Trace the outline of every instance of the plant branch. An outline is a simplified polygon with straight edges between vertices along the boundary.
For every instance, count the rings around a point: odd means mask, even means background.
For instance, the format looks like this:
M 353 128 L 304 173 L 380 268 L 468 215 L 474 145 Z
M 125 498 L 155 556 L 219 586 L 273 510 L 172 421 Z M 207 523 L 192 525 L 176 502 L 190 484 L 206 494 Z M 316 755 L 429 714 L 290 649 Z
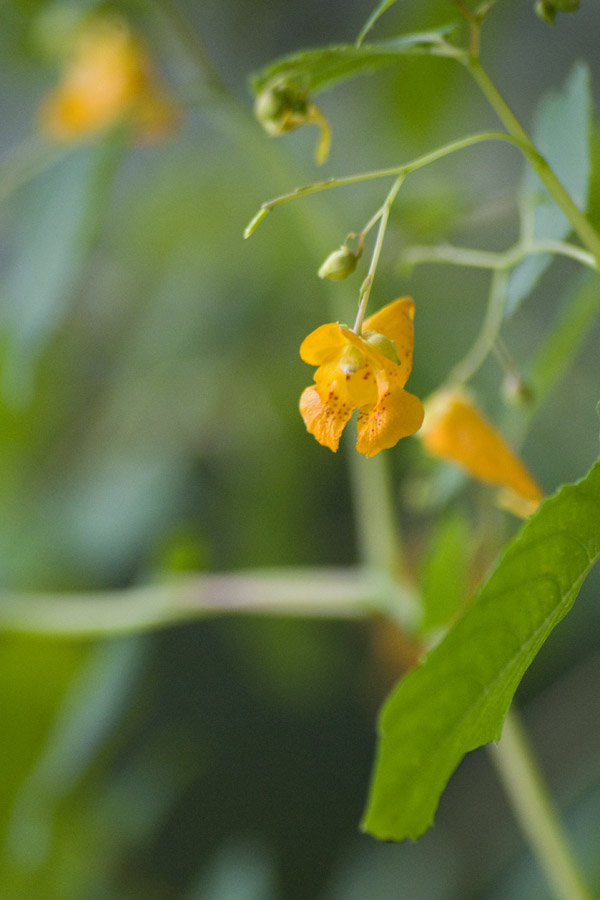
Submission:
M 442 244 L 435 246 L 415 246 L 407 248 L 402 255 L 401 262 L 410 265 L 416 265 L 424 263 L 443 263 L 465 267 L 492 269 L 510 269 L 529 255 L 550 253 L 571 258 L 596 271 L 598 267 L 595 257 L 580 247 L 566 242 L 549 240 L 519 242 L 505 251 L 497 252 L 458 247 L 448 244 Z
M 95 638 L 153 630 L 219 615 L 241 613 L 351 619 L 382 613 L 402 622 L 409 629 L 415 624 L 415 600 L 408 589 L 364 568 L 252 570 L 234 573 L 191 575 L 156 584 L 115 591 L 69 594 L 23 593 L 4 594 L 0 599 L 0 631 L 69 637 L 86 637 Z
M 376 216 L 379 220 L 379 227 L 369 269 L 361 287 L 359 301 L 359 307 L 353 330 L 356 334 L 360 334 L 366 311 L 375 274 L 378 264 L 391 208 L 405 176 L 398 176 Z
M 371 171 L 339 178 L 334 177 L 297 188 L 291 192 L 281 195 L 263 203 L 260 209 L 247 226 L 244 232 L 244 237 L 248 238 L 270 211 L 292 200 L 338 187 L 359 183 L 375 179 L 396 176 L 401 176 L 405 177 L 412 172 L 456 152 L 483 142 L 499 140 L 518 147 L 526 153 L 526 146 L 520 138 L 500 132 L 482 132 L 450 143 L 434 151 L 401 166 Z
M 511 135 L 518 140 L 530 164 L 553 198 L 562 210 L 583 243 L 593 255 L 600 268 L 600 237 L 584 214 L 574 202 L 544 157 L 540 154 L 527 133 L 482 66 L 479 59 L 471 56 L 468 60 L 461 58 L 491 105 Z
M 461 384 L 469 380 L 480 367 L 493 347 L 499 333 L 504 314 L 508 273 L 503 269 L 496 269 L 492 276 L 489 299 L 485 317 L 480 333 L 463 360 L 456 365 L 449 375 L 449 381 Z

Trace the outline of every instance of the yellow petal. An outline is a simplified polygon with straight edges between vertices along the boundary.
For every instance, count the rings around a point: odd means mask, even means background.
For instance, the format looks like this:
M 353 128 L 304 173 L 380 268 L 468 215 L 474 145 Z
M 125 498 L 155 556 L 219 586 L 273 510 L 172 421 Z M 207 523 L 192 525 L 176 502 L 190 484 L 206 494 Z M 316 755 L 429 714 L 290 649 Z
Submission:
M 366 405 L 373 406 L 378 400 L 378 389 L 376 380 L 371 370 L 370 366 L 366 365 L 355 373 L 346 373 L 340 370 L 337 359 L 319 367 L 315 373 L 314 378 L 317 390 L 322 401 L 328 406 L 342 409 L 345 415 L 346 406 L 351 410 Z
M 414 434 L 422 425 L 424 414 L 423 404 L 417 397 L 405 391 L 398 385 L 391 385 L 381 395 L 375 407 L 362 408 L 359 413 L 357 450 L 370 458 L 381 450 L 392 447 L 402 438 Z
M 363 330 L 372 330 L 381 333 L 394 342 L 401 363 L 402 375 L 402 387 L 406 382 L 411 372 L 414 341 L 414 328 L 413 324 L 414 312 L 414 303 L 410 297 L 402 297 L 388 304 L 366 319 L 363 326 Z
M 542 491 L 524 465 L 502 436 L 485 418 L 466 394 L 457 390 L 440 392 L 428 401 L 425 422 L 420 436 L 426 449 L 433 455 L 455 462 L 480 481 L 509 489 L 505 496 L 510 498 L 511 492 L 530 502 L 528 510 L 532 512 L 543 498 Z M 515 509 L 516 505 L 513 501 L 511 508 Z
M 337 323 L 328 323 L 321 326 L 308 335 L 300 346 L 300 355 L 304 362 L 318 366 L 325 362 L 330 360 L 337 354 L 341 355 L 347 343 L 341 326 Z
M 308 108 L 308 112 L 306 120 L 307 122 L 316 124 L 320 130 L 320 135 L 319 140 L 315 149 L 315 161 L 319 164 L 324 163 L 328 157 L 331 144 L 331 130 L 327 120 L 316 106 L 311 103 Z
M 299 407 L 307 429 L 310 433 L 314 435 L 318 442 L 335 452 L 338 447 L 340 437 L 345 426 L 353 411 L 353 407 L 333 401 L 327 403 L 323 401 L 315 387 L 308 387 L 302 392 Z
M 174 124 L 174 107 L 159 91 L 148 59 L 142 47 L 119 18 L 99 18 L 81 30 L 74 42 L 70 59 L 64 70 L 61 81 L 40 107 L 40 126 L 47 135 L 56 140 L 75 140 L 114 125 L 124 118 L 130 117 L 146 135 L 155 134 Z

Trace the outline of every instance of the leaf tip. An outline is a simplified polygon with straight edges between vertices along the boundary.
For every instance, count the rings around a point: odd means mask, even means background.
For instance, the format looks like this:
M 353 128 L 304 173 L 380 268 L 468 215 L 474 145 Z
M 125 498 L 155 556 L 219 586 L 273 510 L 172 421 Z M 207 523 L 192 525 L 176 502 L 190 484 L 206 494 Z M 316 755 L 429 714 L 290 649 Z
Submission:
M 263 206 L 254 216 L 246 227 L 243 235 L 244 239 L 248 239 L 254 232 L 258 226 L 266 216 L 269 211 L 268 207 Z

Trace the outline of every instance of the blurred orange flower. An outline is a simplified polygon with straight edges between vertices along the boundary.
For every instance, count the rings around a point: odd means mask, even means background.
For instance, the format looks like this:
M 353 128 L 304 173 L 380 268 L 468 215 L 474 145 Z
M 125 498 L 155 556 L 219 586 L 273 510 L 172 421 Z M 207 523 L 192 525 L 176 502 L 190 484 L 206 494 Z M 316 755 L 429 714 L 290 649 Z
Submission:
M 124 21 L 118 18 L 107 17 L 90 21 L 78 31 L 72 45 L 70 58 L 59 83 L 43 102 L 40 109 L 40 129 L 50 138 L 61 141 L 72 141 L 80 139 L 126 120 L 131 121 L 138 135 L 144 138 L 157 137 L 171 130 L 176 120 L 175 106 L 160 89 L 144 48 L 132 34 Z
M 420 399 L 404 390 L 411 370 L 414 338 L 413 327 L 414 305 L 410 298 L 404 297 L 387 305 L 365 321 L 360 336 L 344 325 L 331 323 L 320 326 L 305 339 L 300 348 L 300 355 L 306 363 L 318 366 L 314 378 L 316 385 L 305 389 L 300 398 L 300 410 L 308 430 L 321 443 L 336 452 L 342 432 L 354 410 L 358 409 L 358 440 L 356 449 L 368 457 L 393 446 L 403 437 L 413 434 L 422 424 L 424 412 Z
M 544 495 L 527 469 L 499 432 L 486 420 L 467 393 L 459 389 L 447 389 L 434 395 L 425 402 L 425 420 L 419 436 L 430 454 L 458 464 L 477 480 L 501 487 L 498 502 L 518 515 L 527 516 L 535 512 Z

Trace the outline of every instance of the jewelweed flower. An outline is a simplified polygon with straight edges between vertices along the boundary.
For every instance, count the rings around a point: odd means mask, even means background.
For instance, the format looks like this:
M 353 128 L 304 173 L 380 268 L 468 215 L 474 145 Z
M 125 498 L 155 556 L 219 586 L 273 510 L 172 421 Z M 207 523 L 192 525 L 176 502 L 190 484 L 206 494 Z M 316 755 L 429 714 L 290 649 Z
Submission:
M 425 419 L 419 436 L 426 450 L 432 455 L 457 464 L 478 480 L 501 488 L 498 498 L 499 503 L 516 514 L 525 517 L 535 512 L 544 495 L 536 482 L 525 466 L 503 437 L 481 413 L 469 395 L 461 389 L 449 389 L 438 392 L 425 402 Z
M 144 138 L 160 136 L 171 129 L 176 119 L 174 104 L 160 91 L 145 50 L 120 18 L 104 17 L 88 21 L 74 37 L 70 56 L 59 83 L 42 104 L 40 110 L 40 128 L 51 140 L 72 141 L 81 139 L 125 120 L 131 121 L 138 135 Z
M 300 410 L 308 430 L 322 444 L 336 452 L 341 434 L 354 410 L 358 410 L 357 430 L 358 434 L 357 450 L 368 457 L 393 446 L 402 438 L 415 433 L 422 424 L 424 412 L 420 399 L 403 390 L 411 371 L 414 337 L 413 327 L 414 305 L 411 298 L 405 296 L 390 303 L 365 320 L 360 336 L 349 328 L 338 323 L 324 324 L 311 333 L 300 346 L 300 357 L 309 364 L 319 366 L 314 376 L 315 385 L 305 389 L 300 398 Z

